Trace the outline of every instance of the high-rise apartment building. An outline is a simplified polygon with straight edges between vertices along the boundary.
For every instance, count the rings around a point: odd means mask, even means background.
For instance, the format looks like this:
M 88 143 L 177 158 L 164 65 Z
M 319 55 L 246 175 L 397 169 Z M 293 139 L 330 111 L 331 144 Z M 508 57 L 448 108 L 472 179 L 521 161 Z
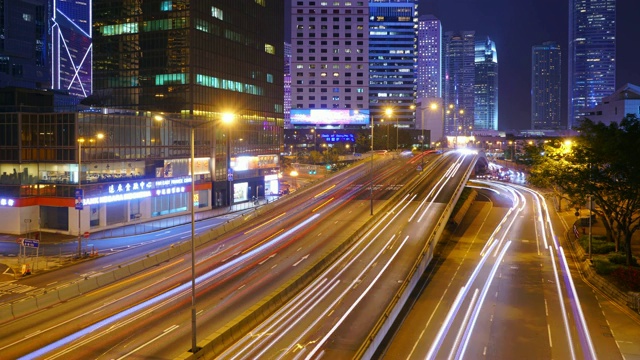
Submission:
M 305 0 L 292 2 L 291 40 L 292 46 L 291 67 L 292 109 L 309 111 L 318 109 L 355 111 L 368 110 L 369 68 L 367 54 L 369 43 L 369 34 L 368 30 L 369 14 L 368 2 L 362 1 L 350 1 L 326 2 Z
M 496 46 L 495 42 L 488 38 L 483 41 L 476 41 L 475 50 L 475 73 L 474 96 L 474 122 L 472 130 L 498 130 L 498 59 Z
M 543 130 L 557 130 L 562 128 L 561 109 L 561 86 L 562 74 L 561 61 L 561 50 L 560 45 L 554 42 L 546 42 L 540 45 L 533 45 L 532 50 L 531 97 L 531 128 Z
M 224 189 L 225 183 L 246 180 L 252 188 L 263 187 L 265 177 L 273 171 L 273 158 L 277 159 L 282 150 L 283 127 L 284 49 L 284 5 L 282 1 L 237 0 L 231 1 L 204 0 L 115 2 L 107 0 L 93 0 L 94 92 L 90 98 L 92 104 L 115 108 L 165 114 L 182 119 L 184 123 L 201 124 L 208 121 L 215 130 L 215 139 L 210 139 L 213 146 L 214 189 L 216 193 L 216 205 L 223 191 L 235 197 L 244 190 L 240 188 Z M 224 113 L 234 113 L 234 125 L 230 128 L 221 123 Z
M 442 26 L 440 20 L 432 15 L 424 15 L 419 17 L 418 24 L 418 46 L 417 69 L 417 98 L 440 98 L 442 95 Z
M 568 94 L 568 108 L 569 128 L 574 128 L 581 119 L 605 97 L 611 95 L 615 90 L 616 79 L 615 75 L 616 41 L 616 0 L 570 0 L 569 17 Z
M 92 40 L 92 1 L 62 0 L 52 0 L 51 32 L 52 43 L 51 56 L 51 80 L 52 88 L 68 91 L 69 94 L 77 98 L 82 99 L 90 95 L 92 91 L 92 59 L 93 55 Z
M 290 121 L 291 99 L 291 43 L 285 42 L 284 47 L 284 128 L 286 129 L 291 127 Z
M 35 89 L 44 89 L 49 87 L 50 79 L 50 68 L 48 54 L 48 49 L 50 40 L 48 34 L 47 23 L 50 16 L 50 5 L 48 0 L 15 0 L 13 1 L 0 1 L 0 87 L 21 87 Z
M 443 72 L 445 117 L 445 135 L 461 135 L 474 125 L 474 111 L 475 57 L 475 31 L 461 31 L 457 32 L 447 31 L 443 39 L 443 49 L 444 61 Z
M 369 65 L 370 69 L 369 78 L 369 97 L 371 114 L 376 122 L 384 118 L 387 107 L 392 109 L 392 121 L 397 122 L 399 127 L 414 127 L 414 119 L 416 88 L 417 26 L 417 0 L 376 0 L 369 3 Z

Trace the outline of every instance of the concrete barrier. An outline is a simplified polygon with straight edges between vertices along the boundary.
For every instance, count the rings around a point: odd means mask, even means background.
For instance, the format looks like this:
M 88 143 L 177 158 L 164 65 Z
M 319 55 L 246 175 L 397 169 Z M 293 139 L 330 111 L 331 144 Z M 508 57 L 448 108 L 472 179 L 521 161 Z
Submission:
M 142 261 L 144 269 L 148 269 L 152 267 L 157 265 L 158 263 L 157 259 L 155 255 L 151 255 L 143 259 Z
M 97 279 L 96 277 L 91 277 L 89 278 L 81 281 L 77 283 L 80 294 L 84 294 L 94 290 L 98 288 L 98 284 Z
M 114 271 L 111 271 L 100 275 L 96 277 L 97 286 L 99 287 L 110 284 L 116 281 L 116 279 L 114 275 Z
M 167 249 L 156 254 L 157 264 L 158 262 L 158 264 L 169 260 L 170 258 L 169 252 Z
M 38 310 L 37 302 L 35 297 L 30 297 L 23 300 L 11 303 L 13 315 L 17 318 L 29 314 Z
M 38 309 L 42 309 L 47 308 L 56 304 L 60 302 L 57 289 L 53 291 L 51 291 L 38 295 L 36 298 L 37 305 Z
M 128 266 L 122 266 L 124 267 L 117 268 L 112 271 L 113 274 L 115 279 L 118 280 L 122 279 L 126 277 L 130 276 L 130 274 Z
M 145 269 L 144 264 L 145 263 L 141 260 L 130 264 L 127 266 L 131 275 L 132 275 L 144 270 Z
M 80 292 L 77 284 L 75 282 L 74 284 L 70 284 L 69 286 L 64 287 L 57 290 L 60 301 L 65 301 L 72 298 L 80 295 Z
M 2 324 L 10 321 L 14 319 L 13 313 L 12 306 L 11 304 L 5 304 L 0 306 L 0 324 Z

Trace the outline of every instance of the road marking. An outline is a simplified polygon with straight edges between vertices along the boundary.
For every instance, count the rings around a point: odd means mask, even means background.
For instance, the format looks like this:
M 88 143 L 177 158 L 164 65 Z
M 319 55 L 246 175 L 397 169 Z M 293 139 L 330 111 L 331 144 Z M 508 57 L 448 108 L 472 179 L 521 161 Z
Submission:
M 553 346 L 552 347 L 552 342 L 551 333 L 550 324 L 548 324 L 548 334 L 549 342 L 551 349 Z
M 119 358 L 118 359 L 118 360 L 123 359 L 143 348 L 162 337 L 168 334 L 179 327 L 178 325 L 174 325 L 164 330 L 163 333 L 154 338 L 128 353 Z
M 304 260 L 306 260 L 309 256 L 311 254 L 306 254 L 308 255 L 303 256 L 300 260 L 293 264 L 294 268 L 296 266 Z

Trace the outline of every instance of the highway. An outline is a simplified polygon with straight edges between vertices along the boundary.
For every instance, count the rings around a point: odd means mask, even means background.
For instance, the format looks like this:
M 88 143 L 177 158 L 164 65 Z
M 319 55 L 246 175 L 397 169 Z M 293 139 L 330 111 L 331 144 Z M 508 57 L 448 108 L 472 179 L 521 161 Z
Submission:
M 623 358 L 612 336 L 601 336 L 602 325 L 607 324 L 594 292 L 578 278 L 571 256 L 565 253 L 562 244 L 566 227 L 554 213 L 550 212 L 544 199 L 539 193 L 518 185 L 478 181 L 472 183 L 481 188 L 479 197 L 484 199 L 475 203 L 454 241 L 440 245 L 439 253 L 428 273 L 423 290 L 415 296 L 401 323 L 380 355 L 384 359 L 476 359 L 480 358 L 497 359 L 523 358 L 528 359 L 618 359 Z
M 380 220 L 329 268 L 308 287 L 285 306 L 220 356 L 221 359 L 252 359 L 265 358 L 272 359 L 295 358 L 299 359 L 330 358 L 352 358 L 358 354 L 370 333 L 391 303 L 423 250 L 428 246 L 427 242 L 445 208 L 459 186 L 466 181 L 467 170 L 475 164 L 475 155 L 451 153 L 429 176 L 425 174 L 404 193 L 402 199 L 393 205 Z
M 315 188 L 307 194 L 295 198 L 278 208 L 278 212 L 266 217 L 206 246 L 199 248 L 197 253 L 198 295 L 198 334 L 213 333 L 253 306 L 307 266 L 320 261 L 329 249 L 334 248 L 365 223 L 369 216 L 366 168 L 359 167 Z M 81 358 L 87 356 L 94 358 L 171 358 L 190 348 L 189 279 L 189 256 L 183 256 L 119 282 L 5 324 L 0 331 L 0 351 L 11 358 L 23 356 L 49 358 Z M 374 192 L 376 208 L 400 188 L 405 179 L 415 177 L 415 165 L 400 158 L 392 160 L 378 159 L 376 167 Z

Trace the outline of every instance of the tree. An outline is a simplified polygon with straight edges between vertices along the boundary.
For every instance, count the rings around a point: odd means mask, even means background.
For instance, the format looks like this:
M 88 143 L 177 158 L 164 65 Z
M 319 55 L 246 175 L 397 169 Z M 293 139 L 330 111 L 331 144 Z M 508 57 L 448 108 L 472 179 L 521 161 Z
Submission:
M 608 125 L 585 119 L 578 128 L 580 134 L 570 148 L 559 148 L 552 145 L 544 147 L 544 155 L 534 158 L 530 181 L 535 185 L 554 189 L 558 192 L 564 194 L 576 204 L 585 203 L 589 195 L 597 205 L 596 212 L 602 220 L 607 232 L 607 237 L 614 240 L 618 249 L 621 240 L 624 244 L 627 266 L 632 262 L 631 243 L 633 234 L 640 229 L 640 160 L 640 122 L 635 115 L 629 114 L 621 122 Z

